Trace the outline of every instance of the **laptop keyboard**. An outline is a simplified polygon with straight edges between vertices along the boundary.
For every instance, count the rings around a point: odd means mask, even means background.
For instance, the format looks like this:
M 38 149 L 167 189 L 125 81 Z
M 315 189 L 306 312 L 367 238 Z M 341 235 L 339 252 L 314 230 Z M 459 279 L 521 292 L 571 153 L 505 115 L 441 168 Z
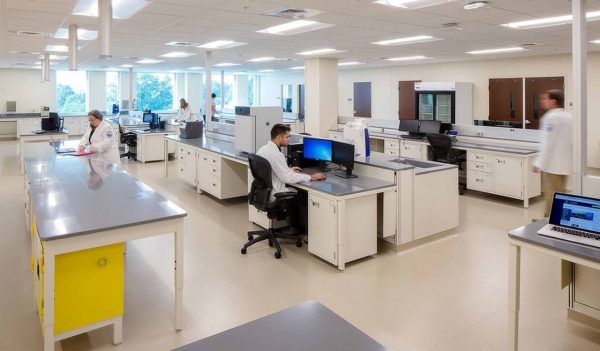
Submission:
M 565 234 L 577 236 L 579 237 L 591 239 L 600 241 L 600 235 L 590 233 L 572 229 L 569 229 L 557 226 L 553 226 L 551 230 Z

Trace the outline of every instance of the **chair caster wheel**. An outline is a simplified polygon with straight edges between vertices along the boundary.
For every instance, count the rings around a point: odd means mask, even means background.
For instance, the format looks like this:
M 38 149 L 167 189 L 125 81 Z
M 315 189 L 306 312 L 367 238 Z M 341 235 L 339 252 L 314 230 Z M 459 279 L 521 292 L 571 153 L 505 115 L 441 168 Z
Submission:
M 242 248 L 241 250 L 241 254 L 246 254 L 247 253 L 247 249 L 246 248 Z
M 269 240 L 268 243 L 270 247 L 273 247 L 274 244 L 273 244 L 272 240 Z
M 300 247 L 299 248 L 303 246 L 302 243 L 302 241 L 297 241 L 296 243 L 296 247 Z
M 274 256 L 276 259 L 280 259 L 281 257 L 281 253 L 279 252 L 275 252 Z

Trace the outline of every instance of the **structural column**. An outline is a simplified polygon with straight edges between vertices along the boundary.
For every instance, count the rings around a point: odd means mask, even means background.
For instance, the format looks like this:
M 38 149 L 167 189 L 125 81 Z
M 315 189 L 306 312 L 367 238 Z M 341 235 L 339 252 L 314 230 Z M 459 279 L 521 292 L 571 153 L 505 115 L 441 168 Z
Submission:
M 573 192 L 580 195 L 584 190 L 582 184 L 587 172 L 587 45 L 586 0 L 572 0 L 573 21 L 572 28 L 572 47 L 573 93 L 574 120 L 573 131 L 574 135 L 573 144 L 574 161 L 573 170 Z
M 337 125 L 338 109 L 338 59 L 326 58 L 305 59 L 305 94 L 306 98 L 305 113 L 305 128 L 306 132 L 314 136 L 327 137 L 329 128 L 333 128 Z
M 212 51 L 206 51 L 205 66 L 205 90 L 206 94 L 205 101 L 204 114 L 206 118 L 205 122 L 207 123 L 211 121 L 212 114 L 211 109 L 211 104 L 212 98 L 211 100 L 212 88 L 212 73 L 211 64 Z

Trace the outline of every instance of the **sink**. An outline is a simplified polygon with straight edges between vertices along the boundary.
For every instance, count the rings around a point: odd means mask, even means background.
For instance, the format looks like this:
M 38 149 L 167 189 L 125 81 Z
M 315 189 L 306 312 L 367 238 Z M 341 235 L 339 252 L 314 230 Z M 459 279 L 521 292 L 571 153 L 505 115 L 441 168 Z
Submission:
M 417 168 L 430 168 L 437 167 L 440 165 L 432 163 L 423 161 L 422 161 L 411 159 L 394 159 L 389 161 L 391 162 L 405 164 L 411 165 Z

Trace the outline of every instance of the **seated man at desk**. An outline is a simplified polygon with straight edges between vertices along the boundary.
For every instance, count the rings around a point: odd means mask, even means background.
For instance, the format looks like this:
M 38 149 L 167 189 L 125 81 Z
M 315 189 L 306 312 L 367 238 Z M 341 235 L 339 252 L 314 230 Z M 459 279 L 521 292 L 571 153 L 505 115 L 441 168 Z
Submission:
M 95 109 L 88 113 L 89 126 L 79 142 L 78 151 L 84 151 L 89 145 L 89 152 L 104 154 L 108 161 L 119 165 L 120 161 L 120 156 L 117 143 L 113 135 L 113 128 L 109 123 L 103 120 L 103 116 L 101 112 Z
M 317 173 L 310 175 L 301 173 L 300 167 L 288 167 L 285 156 L 280 148 L 288 146 L 291 128 L 283 124 L 277 124 L 274 125 L 270 132 L 271 140 L 257 151 L 257 155 L 261 156 L 268 160 L 272 169 L 272 175 L 273 189 L 270 196 L 270 201 L 275 201 L 274 193 L 289 191 L 286 187 L 286 183 L 291 184 L 302 182 L 307 182 L 313 180 L 323 180 L 327 177 L 321 173 Z M 294 204 L 297 209 L 291 208 L 291 213 L 292 223 L 307 228 L 307 193 L 299 192 L 295 199 Z

